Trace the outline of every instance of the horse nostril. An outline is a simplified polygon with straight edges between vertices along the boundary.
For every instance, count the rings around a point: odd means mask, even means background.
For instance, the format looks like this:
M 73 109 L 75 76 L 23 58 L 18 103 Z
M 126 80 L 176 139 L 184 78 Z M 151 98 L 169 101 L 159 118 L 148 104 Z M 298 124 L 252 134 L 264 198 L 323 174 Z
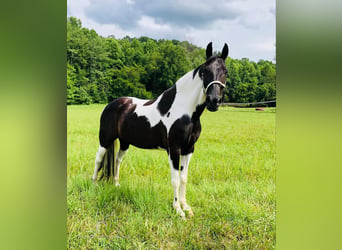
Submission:
M 212 101 L 215 106 L 216 106 L 219 100 L 217 99 L 219 98 L 213 98 L 213 101 Z
M 213 108 L 217 108 L 217 106 L 218 106 L 221 99 L 219 97 L 207 96 L 206 101 L 207 105 L 211 106 Z

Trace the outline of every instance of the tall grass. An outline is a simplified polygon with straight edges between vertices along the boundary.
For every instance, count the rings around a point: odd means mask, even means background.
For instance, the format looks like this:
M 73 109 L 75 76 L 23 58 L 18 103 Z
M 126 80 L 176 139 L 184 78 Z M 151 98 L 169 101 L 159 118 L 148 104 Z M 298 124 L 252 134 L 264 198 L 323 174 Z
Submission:
M 157 150 L 142 150 L 131 146 L 122 163 L 120 173 L 120 187 L 105 183 L 94 184 L 91 180 L 98 143 L 99 117 L 105 105 L 92 105 L 88 106 L 68 106 L 68 191 L 67 195 L 68 211 L 67 223 L 68 249 L 124 249 L 128 248 L 139 249 L 207 249 L 228 248 L 269 249 L 275 247 L 275 108 L 269 108 L 262 112 L 251 109 L 222 108 L 214 113 L 205 111 L 201 118 L 202 134 L 195 146 L 195 151 L 190 163 L 187 188 L 187 200 L 195 213 L 194 217 L 183 221 L 176 214 L 172 207 L 173 193 L 170 178 L 170 172 L 166 152 Z

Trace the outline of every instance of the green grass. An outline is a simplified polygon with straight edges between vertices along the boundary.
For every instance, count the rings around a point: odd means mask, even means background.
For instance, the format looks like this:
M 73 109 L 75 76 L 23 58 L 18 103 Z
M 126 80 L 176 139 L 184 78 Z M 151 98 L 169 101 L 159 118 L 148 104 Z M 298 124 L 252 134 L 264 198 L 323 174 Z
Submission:
M 187 189 L 187 200 L 196 215 L 184 221 L 178 217 L 172 207 L 173 192 L 170 179 L 170 170 L 166 153 L 158 150 L 142 150 L 131 146 L 122 163 L 120 171 L 120 189 L 109 183 L 94 184 L 91 180 L 96 152 L 98 148 L 99 117 L 105 105 L 91 105 L 89 106 L 68 106 L 68 143 L 67 220 L 68 248 L 75 249 L 217 249 L 225 248 L 234 249 L 273 249 L 275 245 L 275 108 L 269 108 L 262 112 L 253 109 L 223 108 L 213 113 L 205 111 L 201 118 L 202 134 L 195 146 L 195 151 L 190 162 Z

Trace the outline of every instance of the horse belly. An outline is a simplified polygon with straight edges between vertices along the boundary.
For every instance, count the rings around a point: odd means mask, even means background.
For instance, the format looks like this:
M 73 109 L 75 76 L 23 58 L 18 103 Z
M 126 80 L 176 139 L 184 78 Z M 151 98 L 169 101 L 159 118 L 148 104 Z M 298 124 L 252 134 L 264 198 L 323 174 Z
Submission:
M 125 142 L 140 148 L 149 149 L 154 149 L 158 148 L 167 149 L 167 133 L 166 128 L 161 121 L 152 128 L 146 116 L 138 116 L 135 112 L 127 116 L 121 128 L 119 139 L 125 141 Z

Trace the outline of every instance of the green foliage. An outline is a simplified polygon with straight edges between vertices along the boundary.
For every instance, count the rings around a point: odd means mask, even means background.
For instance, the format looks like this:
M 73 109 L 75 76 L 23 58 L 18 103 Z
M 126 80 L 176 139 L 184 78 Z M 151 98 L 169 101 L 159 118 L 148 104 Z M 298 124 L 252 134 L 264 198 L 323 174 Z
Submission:
M 67 24 L 67 104 L 107 103 L 121 96 L 135 96 L 141 98 L 155 98 L 172 85 L 184 74 L 202 64 L 205 60 L 205 49 L 200 48 L 186 41 L 168 40 L 155 40 L 147 37 L 131 38 L 127 36 L 122 39 L 116 39 L 112 36 L 105 38 L 98 35 L 95 31 L 82 27 L 81 21 L 74 17 L 69 17 Z M 228 86 L 224 101 L 235 102 L 249 102 L 270 100 L 275 98 L 276 67 L 272 62 L 261 60 L 257 63 L 251 62 L 246 57 L 240 60 L 228 58 L 226 62 L 229 72 L 227 80 Z
M 68 62 L 67 65 L 67 104 L 75 104 L 74 99 L 75 101 L 75 93 L 77 90 L 75 84 L 77 76 L 75 72 L 76 72 L 74 67 Z

